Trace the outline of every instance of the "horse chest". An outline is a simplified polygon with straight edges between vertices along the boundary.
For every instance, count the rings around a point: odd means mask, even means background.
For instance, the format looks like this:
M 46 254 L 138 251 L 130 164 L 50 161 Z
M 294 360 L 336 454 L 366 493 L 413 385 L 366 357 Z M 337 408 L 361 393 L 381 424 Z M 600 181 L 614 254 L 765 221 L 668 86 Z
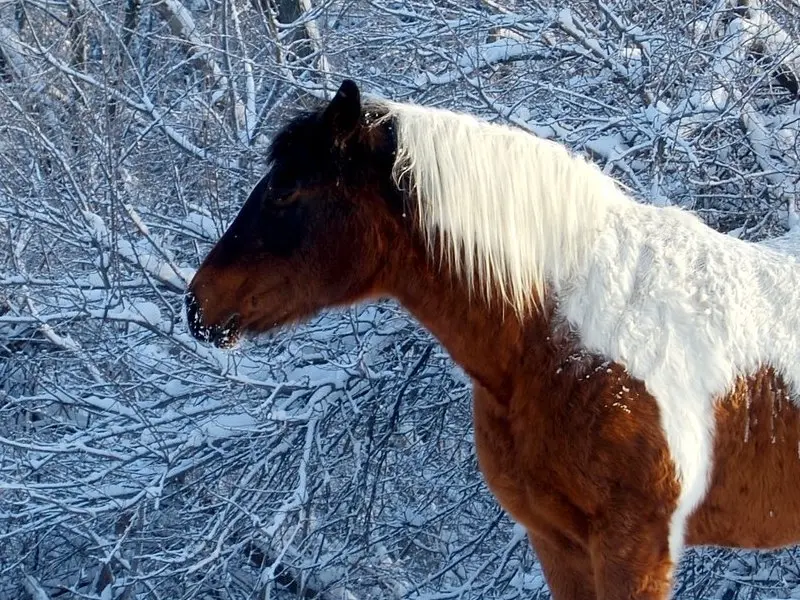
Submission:
M 530 386 L 507 402 L 500 402 L 480 386 L 476 386 L 474 398 L 476 449 L 480 467 L 489 488 L 506 511 L 528 530 L 539 533 L 555 531 L 580 544 L 587 544 L 590 523 L 616 506 L 620 490 L 641 499 L 649 506 L 662 506 L 669 513 L 677 495 L 673 468 L 659 423 L 657 406 L 639 383 L 627 379 L 622 370 L 614 366 L 580 378 L 567 371 L 541 386 Z
M 531 532 L 554 528 L 581 542 L 585 539 L 587 505 L 577 501 L 565 483 L 573 474 L 570 465 L 574 454 L 568 449 L 571 433 L 564 431 L 560 439 L 553 436 L 553 428 L 560 424 L 546 417 L 534 402 L 529 403 L 529 410 L 521 414 L 510 415 L 484 388 L 476 385 L 474 397 L 474 417 L 476 450 L 480 468 L 488 487 L 500 504 L 515 520 Z M 591 493 L 582 498 L 591 502 Z

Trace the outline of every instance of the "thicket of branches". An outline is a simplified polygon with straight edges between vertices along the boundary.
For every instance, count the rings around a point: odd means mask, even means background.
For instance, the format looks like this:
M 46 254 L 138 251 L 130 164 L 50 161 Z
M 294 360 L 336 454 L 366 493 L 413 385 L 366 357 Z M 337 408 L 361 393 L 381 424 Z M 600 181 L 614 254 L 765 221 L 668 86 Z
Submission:
M 597 160 L 644 201 L 685 205 L 698 210 L 715 227 L 749 239 L 764 239 L 797 227 L 800 9 L 795 3 L 722 0 L 633 5 L 621 0 L 436 2 L 407 0 L 0 0 L 0 520 L 0 597 L 17 598 L 532 598 L 548 594 L 523 534 L 502 514 L 481 482 L 474 459 L 468 382 L 436 343 L 391 302 L 327 314 L 306 326 L 228 353 L 197 344 L 187 333 L 182 314 L 182 288 L 263 170 L 265 147 L 286 116 L 334 91 L 342 77 L 354 77 L 370 93 L 473 111 L 562 141 Z M 787 595 L 800 579 L 795 551 L 764 554 L 706 551 L 687 555 L 677 588 L 684 597 L 744 598 Z

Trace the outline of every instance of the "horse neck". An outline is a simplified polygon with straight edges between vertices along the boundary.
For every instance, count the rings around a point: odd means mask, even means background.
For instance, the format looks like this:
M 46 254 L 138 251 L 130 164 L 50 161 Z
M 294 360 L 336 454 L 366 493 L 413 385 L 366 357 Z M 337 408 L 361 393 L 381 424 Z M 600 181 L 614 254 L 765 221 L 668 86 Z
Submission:
M 429 331 L 439 340 L 453 358 L 473 379 L 499 399 L 509 398 L 516 370 L 522 364 L 523 353 L 528 357 L 533 353 L 548 352 L 548 320 L 540 316 L 532 316 L 523 322 L 510 308 L 502 306 L 499 301 L 492 304 L 486 302 L 479 293 L 470 291 L 466 284 L 446 266 L 437 266 L 435 261 L 429 259 L 421 244 L 412 244 L 410 248 L 393 253 L 395 257 L 384 280 L 385 291 L 396 299 Z

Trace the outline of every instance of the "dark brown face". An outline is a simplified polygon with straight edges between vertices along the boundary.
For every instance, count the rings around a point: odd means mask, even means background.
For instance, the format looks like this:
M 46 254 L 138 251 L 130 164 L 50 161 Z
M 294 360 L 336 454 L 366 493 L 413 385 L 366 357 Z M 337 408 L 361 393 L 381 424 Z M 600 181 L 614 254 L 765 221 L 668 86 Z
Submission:
M 242 332 L 262 333 L 281 325 L 309 317 L 326 307 L 351 303 L 378 292 L 378 278 L 397 230 L 403 201 L 391 178 L 395 144 L 390 122 L 374 125 L 363 115 L 358 88 L 347 80 L 326 109 L 296 118 L 277 136 L 270 151 L 270 171 L 255 187 L 237 217 L 206 258 L 190 284 L 186 298 L 188 324 L 194 337 L 221 346 L 233 345 Z

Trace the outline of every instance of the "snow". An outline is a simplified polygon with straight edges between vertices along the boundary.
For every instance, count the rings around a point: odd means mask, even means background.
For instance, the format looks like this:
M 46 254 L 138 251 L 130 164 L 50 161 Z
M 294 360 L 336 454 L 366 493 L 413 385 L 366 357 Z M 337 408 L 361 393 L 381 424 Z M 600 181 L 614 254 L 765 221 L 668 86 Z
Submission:
M 595 138 L 587 141 L 585 145 L 587 149 L 601 157 L 605 161 L 611 162 L 616 159 L 622 150 L 623 140 L 621 134 L 611 134 L 599 138 Z
M 188 447 L 195 447 L 207 444 L 211 444 L 222 439 L 247 433 L 252 433 L 259 430 L 256 418 L 249 415 L 240 414 L 238 415 L 223 414 L 214 416 L 213 418 L 203 423 L 195 430 L 191 434 L 187 442 Z
M 203 237 L 209 240 L 213 240 L 218 239 L 222 232 L 217 224 L 211 216 L 197 212 L 191 212 L 183 221 L 183 225 L 190 231 L 194 232 Z
M 463 69 L 475 68 L 486 65 L 512 60 L 531 52 L 531 47 L 522 40 L 504 38 L 496 41 L 485 44 L 477 48 L 469 48 L 465 54 L 458 58 L 458 66 Z
M 50 597 L 37 580 L 32 576 L 26 573 L 24 581 L 24 586 L 25 590 L 30 596 L 30 600 L 50 600 Z

